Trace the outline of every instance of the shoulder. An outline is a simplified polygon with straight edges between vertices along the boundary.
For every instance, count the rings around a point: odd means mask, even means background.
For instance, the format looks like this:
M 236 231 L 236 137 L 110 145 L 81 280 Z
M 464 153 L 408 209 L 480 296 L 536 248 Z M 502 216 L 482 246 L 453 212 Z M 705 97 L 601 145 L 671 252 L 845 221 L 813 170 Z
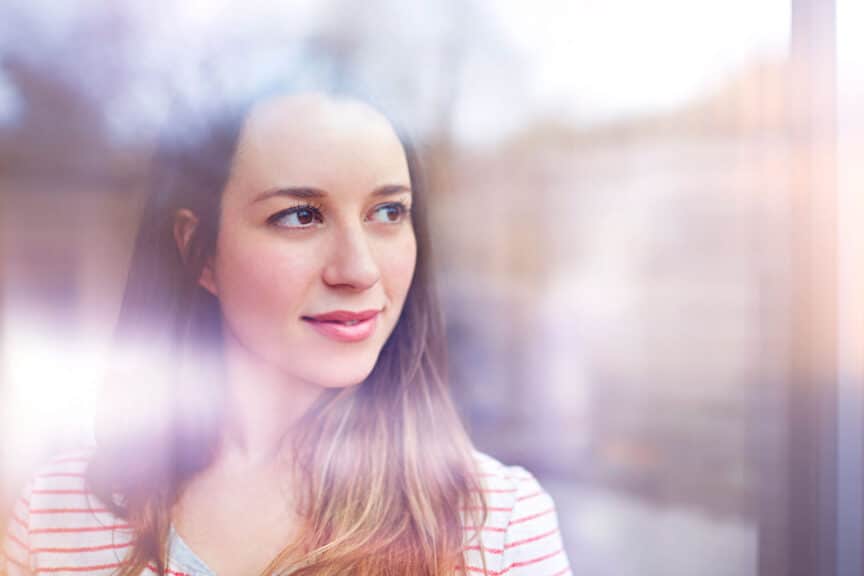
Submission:
M 31 527 L 38 527 L 57 518 L 63 514 L 73 514 L 82 508 L 96 513 L 104 507 L 87 488 L 86 472 L 94 450 L 88 446 L 59 453 L 46 463 L 38 468 L 29 481 L 22 496 L 23 504 L 27 504 L 27 510 Z
M 474 451 L 475 462 L 487 510 L 487 516 L 480 532 L 480 538 L 486 550 L 487 567 L 506 572 L 513 576 L 528 574 L 562 576 L 569 573 L 568 561 L 562 544 L 555 505 L 551 497 L 530 472 L 521 466 L 507 465 L 484 453 Z
M 553 500 L 531 472 L 520 466 L 503 464 L 487 454 L 475 452 L 475 460 L 485 500 L 490 513 L 490 520 L 507 521 L 507 528 L 515 531 L 520 525 L 530 530 L 556 525 L 556 510 Z
M 110 572 L 120 564 L 132 542 L 132 532 L 128 524 L 113 514 L 88 488 L 86 470 L 95 449 L 88 446 L 58 454 L 34 473 L 23 489 L 13 508 L 8 525 L 5 554 L 9 575 L 41 571 L 80 571 L 89 569 Z

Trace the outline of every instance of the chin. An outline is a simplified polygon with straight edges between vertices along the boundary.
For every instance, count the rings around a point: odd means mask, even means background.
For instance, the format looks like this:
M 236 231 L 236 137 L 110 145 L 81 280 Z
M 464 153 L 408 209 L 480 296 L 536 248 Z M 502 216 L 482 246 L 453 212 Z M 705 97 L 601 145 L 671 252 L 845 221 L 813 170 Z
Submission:
M 351 387 L 360 384 L 367 378 L 374 368 L 375 362 L 374 360 L 370 362 L 354 362 L 341 365 L 339 362 L 331 361 L 325 371 L 318 371 L 310 377 L 310 381 L 314 382 L 323 388 L 334 389 Z

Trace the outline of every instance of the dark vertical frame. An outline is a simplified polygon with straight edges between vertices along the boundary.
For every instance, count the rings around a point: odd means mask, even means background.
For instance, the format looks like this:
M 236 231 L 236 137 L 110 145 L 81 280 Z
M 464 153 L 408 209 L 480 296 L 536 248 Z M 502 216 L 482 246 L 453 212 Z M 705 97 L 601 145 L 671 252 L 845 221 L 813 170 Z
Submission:
M 792 315 L 788 375 L 777 391 L 781 430 L 773 442 L 764 443 L 763 450 L 778 451 L 764 454 L 762 471 L 758 574 L 762 576 L 827 576 L 837 574 L 837 488 L 838 312 L 838 269 L 836 158 L 836 9 L 834 0 L 791 0 L 788 107 L 792 212 Z
M 861 576 L 864 572 L 864 228 L 864 130 L 864 57 L 853 38 L 859 36 L 864 10 L 858 0 L 837 0 L 837 112 L 838 278 L 838 352 L 837 415 L 836 576 Z

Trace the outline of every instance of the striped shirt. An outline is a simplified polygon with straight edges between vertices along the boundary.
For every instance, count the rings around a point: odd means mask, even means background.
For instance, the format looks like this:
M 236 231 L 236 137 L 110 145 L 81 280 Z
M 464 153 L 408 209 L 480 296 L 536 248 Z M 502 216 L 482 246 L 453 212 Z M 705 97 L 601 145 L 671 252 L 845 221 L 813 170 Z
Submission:
M 86 450 L 60 455 L 34 475 L 13 507 L 4 544 L 5 569 L 8 576 L 94 574 L 110 575 L 122 564 L 133 542 L 133 533 L 128 524 L 109 511 L 86 486 L 84 475 L 92 450 Z M 483 559 L 485 555 L 487 574 L 515 576 L 563 576 L 571 574 L 559 531 L 553 501 L 532 475 L 520 467 L 506 466 L 489 456 L 478 452 L 476 456 L 489 512 L 484 526 L 466 526 L 465 566 L 460 567 L 464 576 L 483 575 Z M 170 534 L 168 576 L 215 576 L 214 572 L 186 545 L 172 527 Z M 143 571 L 144 575 L 156 574 L 154 563 Z M 483 547 L 477 539 L 477 527 Z

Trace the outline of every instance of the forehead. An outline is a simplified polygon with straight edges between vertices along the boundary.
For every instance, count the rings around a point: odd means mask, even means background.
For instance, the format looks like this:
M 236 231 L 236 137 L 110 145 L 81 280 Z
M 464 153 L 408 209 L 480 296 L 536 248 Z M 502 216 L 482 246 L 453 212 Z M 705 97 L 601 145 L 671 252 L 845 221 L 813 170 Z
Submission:
M 232 178 L 252 192 L 274 186 L 316 186 L 330 191 L 347 187 L 372 189 L 383 184 L 410 184 L 404 148 L 393 127 L 383 115 L 362 102 L 316 94 L 305 94 L 279 97 L 259 103 L 248 114 L 239 138 Z

